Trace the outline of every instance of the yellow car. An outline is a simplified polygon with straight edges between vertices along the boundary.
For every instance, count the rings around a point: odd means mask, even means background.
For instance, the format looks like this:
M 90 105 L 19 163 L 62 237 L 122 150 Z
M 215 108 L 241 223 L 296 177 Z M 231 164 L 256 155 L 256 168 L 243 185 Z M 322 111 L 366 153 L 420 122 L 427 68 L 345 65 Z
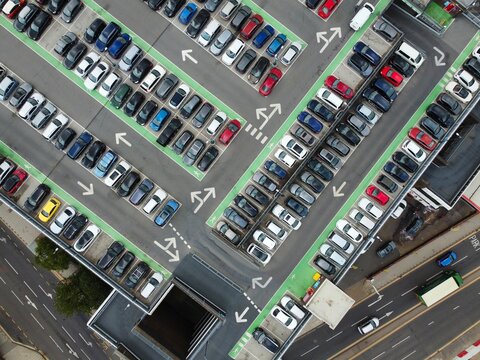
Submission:
M 41 210 L 38 215 L 39 220 L 45 223 L 51 220 L 53 216 L 61 206 L 61 202 L 57 198 L 51 197 L 45 204 Z

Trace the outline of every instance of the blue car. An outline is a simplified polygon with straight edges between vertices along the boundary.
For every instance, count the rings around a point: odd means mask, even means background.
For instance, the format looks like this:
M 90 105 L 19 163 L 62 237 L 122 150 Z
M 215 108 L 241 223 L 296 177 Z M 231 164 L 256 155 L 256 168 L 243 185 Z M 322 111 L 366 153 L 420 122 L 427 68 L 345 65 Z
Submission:
M 266 50 L 267 54 L 273 57 L 274 56 L 282 49 L 285 44 L 287 39 L 286 35 L 282 34 L 278 34 L 275 38 L 270 44 Z
M 155 224 L 161 227 L 164 227 L 169 221 L 179 208 L 179 203 L 174 200 L 169 200 L 167 203 L 160 212 L 155 218 Z
M 159 131 L 163 124 L 167 121 L 171 114 L 170 110 L 167 109 L 163 107 L 160 110 L 155 117 L 149 124 L 150 128 L 154 131 Z
M 112 43 L 118 35 L 120 33 L 121 29 L 119 25 L 114 22 L 110 22 L 103 30 L 98 38 L 95 43 L 95 47 L 101 52 L 104 52 Z
M 365 58 L 365 59 L 373 65 L 376 66 L 381 62 L 381 56 L 363 42 L 359 41 L 354 45 L 353 50 L 355 53 L 359 54 Z
M 124 33 L 117 37 L 117 38 L 108 49 L 108 53 L 112 58 L 117 59 L 121 56 L 128 46 L 131 44 L 132 40 L 131 36 L 126 33 Z
M 444 254 L 436 260 L 436 264 L 440 267 L 445 268 L 443 267 L 447 267 L 453 264 L 457 259 L 457 254 L 453 251 L 448 251 L 448 252 Z
M 67 154 L 71 159 L 76 160 L 82 153 L 93 140 L 93 136 L 89 133 L 85 131 L 77 138 L 77 139 L 73 145 L 70 148 Z
M 258 48 L 259 48 L 263 47 L 268 40 L 275 34 L 275 31 L 273 27 L 269 25 L 266 25 L 257 35 L 254 39 L 253 41 L 253 45 Z
M 323 126 L 321 122 L 317 119 L 305 111 L 302 111 L 297 117 L 298 121 L 303 124 L 315 133 L 320 133 L 323 128 Z
M 393 86 L 383 78 L 377 78 L 373 83 L 373 87 L 377 90 L 386 98 L 391 102 L 392 102 L 396 99 L 398 95 Z
M 197 9 L 197 5 L 191 2 L 186 5 L 186 6 L 180 13 L 178 18 L 181 24 L 187 25 L 192 19 L 196 13 L 198 8 Z
M 270 160 L 268 160 L 264 162 L 264 169 L 273 174 L 279 178 L 282 179 L 286 178 L 287 174 L 286 170 L 284 169 L 280 166 L 274 161 Z
M 115 153 L 111 150 L 110 150 L 105 153 L 97 164 L 93 171 L 94 175 L 100 178 L 104 177 L 116 161 L 118 158 L 117 154 Z

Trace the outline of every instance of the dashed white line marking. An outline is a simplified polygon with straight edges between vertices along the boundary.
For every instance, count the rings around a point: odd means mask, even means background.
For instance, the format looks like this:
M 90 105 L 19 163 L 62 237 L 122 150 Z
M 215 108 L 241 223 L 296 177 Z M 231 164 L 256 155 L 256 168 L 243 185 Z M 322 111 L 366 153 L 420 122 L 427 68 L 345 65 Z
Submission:
M 453 310 L 455 310 L 459 308 L 460 306 L 458 306 L 458 305 L 454 307 Z
M 37 271 L 38 273 L 38 269 L 33 265 L 32 265 L 36 272 Z
M 24 256 L 25 256 L 24 252 L 21 250 L 20 249 L 20 253 Z
M 8 234 L 6 235 L 9 240 L 11 240 L 10 234 L 9 236 Z
M 11 290 L 11 292 L 17 299 L 23 306 L 24 304 L 20 298 L 12 291 L 14 290 Z
M 380 357 L 386 353 L 384 352 L 381 353 L 371 359 L 372 360 L 374 360 Z
M 13 243 L 16 248 L 18 248 L 18 246 L 15 242 Z
M 441 272 L 442 271 L 438 272 L 430 277 L 425 280 L 428 281 L 436 276 L 441 273 Z
M 31 265 L 31 262 L 29 258 L 26 258 L 26 259 Z
M 75 344 L 76 342 L 74 339 L 62 325 L 62 328 L 65 332 L 71 339 Z
M 24 283 L 27 287 L 34 295 L 34 296 L 38 298 L 38 296 L 36 294 L 31 288 L 25 281 L 23 281 Z
M 402 296 L 406 295 L 406 294 L 411 292 L 417 288 L 419 286 L 416 286 L 411 289 L 407 291 L 400 295 Z
M 262 132 L 259 132 L 255 138 L 257 140 L 259 140 L 262 135 L 263 135 Z
M 32 316 L 32 317 L 38 324 L 42 329 L 43 331 L 44 329 L 44 328 L 42 324 L 38 321 L 32 313 L 29 314 Z
M 254 136 L 257 131 L 257 128 L 253 128 L 253 129 L 250 134 L 252 135 L 250 136 Z
M 60 350 L 63 354 L 64 351 L 62 349 L 56 342 L 52 337 L 53 336 L 49 336 L 52 341 L 54 342 L 58 349 L 60 349 Z
M 327 342 L 338 336 L 344 332 L 342 331 L 338 333 L 326 340 L 326 342 Z
M 300 355 L 302 357 L 307 354 L 319 347 L 319 345 L 317 345 L 311 349 Z
M 4 233 L 5 231 L 5 230 L 2 226 L 1 229 Z
M 268 137 L 266 136 L 264 136 L 261 141 L 261 144 L 264 144 L 268 139 Z
M 54 315 L 47 307 L 45 304 L 42 304 L 44 307 L 52 317 L 53 317 L 56 321 L 57 319 Z
M 246 132 L 249 132 L 250 128 L 252 128 L 252 124 L 250 123 L 248 123 L 245 129 Z
M 90 360 L 90 359 L 87 355 L 83 350 L 84 349 L 80 349 L 80 350 L 85 356 L 88 360 Z
M 18 273 L 14 267 L 10 264 L 6 258 L 4 258 L 4 259 L 9 266 L 11 267 L 14 272 L 18 275 Z
M 406 359 L 415 353 L 416 353 L 416 350 L 414 350 L 414 351 L 402 358 L 401 360 L 405 360 Z
M 377 311 L 379 311 L 385 307 L 389 305 L 393 302 L 393 300 L 389 302 L 376 310 Z
M 367 318 L 369 316 L 365 316 L 365 317 L 352 324 L 351 327 L 355 326 L 356 325 L 362 321 L 363 320 Z
M 462 261 L 468 257 L 468 255 L 467 255 L 462 258 L 453 263 L 452 262 L 452 266 L 457 264 Z
M 2 277 L 0 277 L 0 279 L 5 285 L 6 283 Z
M 426 325 L 429 326 L 435 323 L 436 322 L 432 321 L 431 322 Z
M 395 348 L 397 346 L 410 338 L 410 336 L 407 336 L 407 337 L 393 345 L 392 348 Z

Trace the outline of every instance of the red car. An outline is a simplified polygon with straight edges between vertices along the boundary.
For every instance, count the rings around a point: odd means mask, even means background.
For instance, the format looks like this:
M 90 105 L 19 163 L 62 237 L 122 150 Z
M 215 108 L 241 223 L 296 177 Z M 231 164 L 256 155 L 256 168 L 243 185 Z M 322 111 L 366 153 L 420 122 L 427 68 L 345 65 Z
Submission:
M 351 99 L 354 95 L 354 90 L 339 79 L 332 75 L 331 75 L 326 78 L 326 79 L 324 83 L 327 87 L 334 91 L 346 99 Z
M 401 75 L 391 67 L 389 66 L 384 66 L 381 71 L 380 73 L 382 77 L 394 86 L 397 87 L 402 83 L 403 79 L 402 75 Z
M 374 185 L 370 185 L 366 190 L 366 194 L 368 195 L 377 202 L 382 205 L 386 205 L 390 199 L 388 195 L 375 186 Z
M 259 93 L 263 96 L 267 96 L 271 93 L 277 82 L 281 79 L 282 75 L 282 71 L 278 68 L 274 67 L 267 76 L 262 84 L 259 89 Z
M 339 0 L 325 0 L 320 6 L 318 10 L 318 15 L 323 19 L 328 19 L 338 5 L 341 1 Z
M 414 128 L 410 129 L 408 136 L 420 145 L 427 150 L 432 151 L 434 150 L 437 144 L 436 143 L 430 136 L 415 126 Z
M 240 122 L 237 120 L 231 120 L 221 134 L 220 134 L 219 138 L 219 142 L 225 145 L 228 145 L 235 136 L 238 131 L 240 130 L 241 126 Z
M 18 13 L 26 4 L 26 0 L 8 0 L 3 7 L 2 12 L 10 19 L 14 19 Z
M 24 170 L 20 168 L 17 168 L 6 180 L 3 185 L 3 190 L 7 191 L 7 195 L 13 195 L 24 182 L 28 177 L 28 173 Z
M 251 39 L 254 34 L 259 28 L 263 23 L 263 18 L 260 14 L 256 14 L 249 18 L 249 19 L 244 26 L 240 34 L 240 36 L 246 40 L 247 40 Z

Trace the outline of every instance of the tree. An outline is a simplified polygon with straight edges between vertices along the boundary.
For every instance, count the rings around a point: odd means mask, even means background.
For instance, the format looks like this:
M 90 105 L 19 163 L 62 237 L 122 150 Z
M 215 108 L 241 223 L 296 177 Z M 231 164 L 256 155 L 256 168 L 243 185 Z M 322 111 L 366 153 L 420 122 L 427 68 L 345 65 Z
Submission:
M 111 290 L 112 289 L 108 286 L 85 267 L 80 266 L 79 270 L 74 274 L 57 285 L 55 297 L 55 305 L 58 311 L 67 316 L 71 316 L 77 313 L 83 313 L 87 314 L 99 307 L 108 295 Z
M 36 241 L 35 258 L 35 262 L 39 265 L 49 270 L 63 270 L 67 269 L 72 259 L 68 254 L 61 249 L 52 241 L 45 237 L 41 237 Z

